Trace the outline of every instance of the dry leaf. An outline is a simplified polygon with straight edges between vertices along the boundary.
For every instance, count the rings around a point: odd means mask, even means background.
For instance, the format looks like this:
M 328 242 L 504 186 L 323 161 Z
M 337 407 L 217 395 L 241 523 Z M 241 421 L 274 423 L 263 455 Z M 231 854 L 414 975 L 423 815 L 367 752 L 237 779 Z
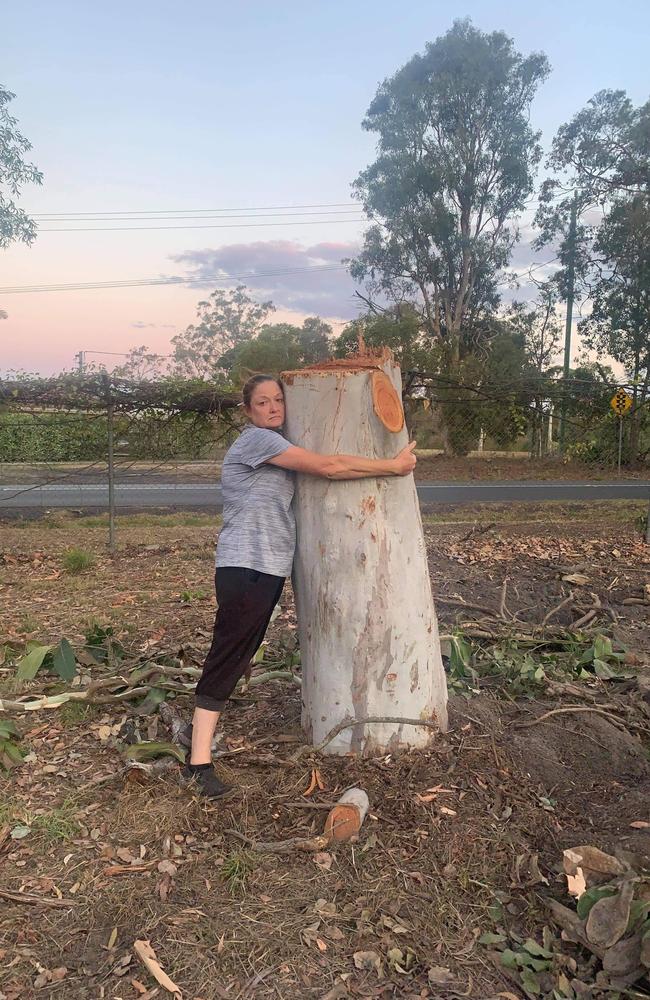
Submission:
M 339 982 L 330 990 L 319 999 L 322 1000 L 342 1000 L 350 996 L 345 982 Z
M 638 820 L 639 821 L 634 821 L 630 823 L 630 827 L 636 829 L 650 829 L 650 822 Z
M 131 852 L 129 848 L 118 848 L 115 852 L 116 856 L 122 861 L 126 864 L 137 864 L 141 859 L 137 857 Z
M 634 891 L 634 882 L 628 880 L 621 887 L 619 892 L 614 896 L 601 898 L 593 905 L 588 915 L 585 927 L 586 936 L 590 942 L 601 948 L 610 948 L 622 937 L 626 930 L 630 914 L 630 909 Z
M 354 965 L 358 969 L 364 971 L 370 971 L 375 970 L 379 978 L 383 978 L 382 964 L 381 959 L 377 952 L 373 951 L 358 951 L 353 954 Z
M 154 951 L 149 940 L 136 940 L 133 945 L 133 949 L 147 969 L 157 982 L 171 993 L 180 995 L 180 989 L 163 970 L 158 962 Z
M 335 902 L 331 902 L 321 898 L 319 898 L 314 905 L 314 910 L 321 916 L 334 916 L 337 912 L 337 906 Z
M 428 974 L 428 980 L 431 985 L 447 985 L 454 982 L 455 978 L 448 968 L 437 966 L 429 967 Z
M 325 852 L 317 852 L 313 857 L 314 863 L 320 868 L 327 871 L 331 870 L 333 858 L 332 854 Z
M 567 574 L 562 576 L 562 580 L 579 586 L 582 586 L 588 583 L 589 579 L 585 574 L 579 573 L 575 573 L 571 574 Z
M 172 876 L 174 876 L 177 872 L 177 866 L 172 862 L 166 859 L 163 859 L 158 863 L 157 868 L 159 872 Z

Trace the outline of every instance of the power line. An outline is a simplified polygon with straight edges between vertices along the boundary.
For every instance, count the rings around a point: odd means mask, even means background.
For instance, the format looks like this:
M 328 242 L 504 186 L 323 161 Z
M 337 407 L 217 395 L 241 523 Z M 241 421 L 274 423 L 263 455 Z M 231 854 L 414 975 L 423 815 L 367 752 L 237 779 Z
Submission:
M 360 213 L 360 206 L 355 207 L 321 211 L 298 211 L 258 213 L 254 212 L 241 214 L 231 213 L 226 214 L 211 212 L 192 214 L 179 214 L 163 213 L 150 216 L 122 216 L 116 215 L 107 217 L 99 215 L 76 218 L 72 216 L 58 216 L 45 219 L 46 223 L 57 222 L 144 222 L 171 221 L 178 222 L 186 219 L 190 221 L 200 221 L 210 219 L 270 219 L 290 217 L 320 216 L 343 216 Z
M 315 265 L 298 268 L 277 269 L 266 271 L 249 272 L 244 274 L 226 274 L 222 273 L 181 277 L 177 276 L 162 278 L 119 280 L 102 282 L 42 284 L 27 286 L 14 286 L 0 287 L 0 294 L 9 294 L 56 291 L 68 291 L 169 285 L 175 284 L 190 285 L 194 283 L 245 281 L 255 278 L 277 278 L 299 274 L 347 270 L 346 265 Z
M 67 217 L 96 216 L 111 216 L 115 215 L 126 216 L 138 215 L 179 214 L 183 215 L 230 212 L 276 211 L 294 209 L 313 209 L 344 208 L 349 207 L 353 204 L 349 201 L 343 203 L 326 203 L 299 205 L 254 206 L 223 208 L 206 208 L 186 210 L 129 210 L 105 212 L 101 211 L 85 212 L 28 213 L 33 219 L 49 218 L 63 216 Z
M 363 223 L 367 221 L 366 217 L 356 218 L 333 219 L 321 220 L 317 219 L 300 222 L 276 222 L 232 223 L 221 225 L 192 225 L 170 226 L 145 226 L 107 227 L 59 228 L 38 229 L 39 233 L 52 232 L 91 232 L 106 231 L 110 232 L 163 230 L 194 229 L 254 228 L 261 227 L 291 225 L 318 225 L 348 223 Z

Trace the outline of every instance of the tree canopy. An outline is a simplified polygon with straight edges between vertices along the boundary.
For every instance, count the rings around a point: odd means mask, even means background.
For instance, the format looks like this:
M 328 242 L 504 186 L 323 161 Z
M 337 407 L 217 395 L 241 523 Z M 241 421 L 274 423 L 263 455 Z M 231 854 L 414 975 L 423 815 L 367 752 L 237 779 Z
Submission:
M 32 219 L 18 206 L 15 200 L 19 195 L 23 186 L 27 184 L 41 184 L 43 177 L 40 171 L 32 164 L 25 161 L 24 156 L 33 147 L 17 128 L 17 119 L 10 114 L 8 107 L 16 95 L 0 86 L 0 248 L 6 248 L 13 242 L 18 241 L 31 244 L 36 236 L 36 226 Z
M 491 329 L 483 322 L 499 305 L 499 280 L 508 263 L 517 232 L 510 224 L 532 191 L 534 171 L 541 157 L 539 134 L 530 126 L 529 110 L 537 88 L 550 71 L 546 57 L 540 53 L 523 57 L 503 32 L 483 33 L 466 20 L 455 22 L 452 28 L 380 86 L 362 125 L 378 135 L 378 159 L 357 177 L 354 188 L 372 222 L 359 256 L 352 266 L 352 275 L 367 282 L 372 293 L 382 293 L 397 302 L 416 297 L 428 333 L 443 346 L 448 366 L 455 367 L 463 355 L 477 350 L 476 333 L 482 341 Z

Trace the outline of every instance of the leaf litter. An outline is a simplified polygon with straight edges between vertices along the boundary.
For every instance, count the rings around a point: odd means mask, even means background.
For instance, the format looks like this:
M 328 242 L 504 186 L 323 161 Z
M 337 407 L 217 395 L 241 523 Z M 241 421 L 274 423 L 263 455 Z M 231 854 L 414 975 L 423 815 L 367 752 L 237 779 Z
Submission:
M 159 968 L 186 997 L 327 996 L 508 997 L 546 985 L 539 963 L 552 963 L 555 992 L 564 1000 L 582 975 L 595 998 L 601 988 L 586 946 L 562 940 L 547 911 L 547 899 L 559 901 L 581 921 L 562 875 L 562 852 L 580 844 L 635 855 L 631 872 L 648 853 L 650 782 L 646 735 L 648 713 L 631 680 L 608 682 L 594 677 L 580 689 L 581 704 L 603 711 L 554 716 L 553 709 L 578 702 L 570 681 L 546 685 L 537 701 L 502 701 L 487 686 L 477 698 L 452 698 L 452 730 L 428 751 L 368 760 L 328 758 L 309 752 L 285 767 L 286 740 L 300 740 L 298 691 L 268 683 L 229 705 L 223 729 L 227 740 L 219 768 L 241 788 L 237 799 L 218 807 L 196 801 L 178 785 L 173 757 L 168 770 L 153 771 L 157 758 L 125 771 L 120 734 L 133 715 L 129 705 L 103 706 L 104 714 L 61 725 L 59 712 L 36 712 L 22 741 L 36 759 L 13 769 L 4 791 L 9 832 L 0 844 L 0 882 L 5 892 L 0 928 L 0 991 L 13 1000 L 43 976 L 41 994 L 89 997 L 130 995 L 171 995 L 144 966 L 138 973 L 133 942 L 148 942 Z M 174 631 L 159 629 L 164 590 L 151 571 L 160 555 L 135 546 L 122 557 L 132 568 L 149 559 L 148 602 L 119 603 L 112 638 L 128 650 L 135 639 L 149 653 L 173 649 Z M 261 854 L 253 844 L 318 840 L 330 805 L 352 784 L 367 790 L 371 805 L 358 842 L 303 854 Z M 586 883 L 584 893 L 600 894 L 600 941 L 610 941 L 622 927 L 628 898 L 607 904 L 621 889 Z M 561 570 L 603 547 L 591 542 L 536 550 L 561 588 Z M 625 929 L 608 961 L 616 970 L 648 950 L 643 936 Z M 179 639 L 190 630 L 209 629 L 210 608 L 177 601 Z M 205 568 L 205 544 L 184 567 L 186 582 L 177 591 L 196 590 Z M 280 632 L 296 632 L 292 606 L 287 602 L 272 630 L 269 647 L 281 650 Z M 149 742 L 176 743 L 160 721 Z M 628 923 L 639 898 L 639 882 L 631 882 Z M 50 612 L 50 621 L 64 624 L 65 606 Z M 62 986 L 45 974 L 66 969 Z M 186 714 L 190 703 L 180 694 L 174 703 Z M 489 951 L 506 954 L 506 963 L 490 961 Z M 35 914 L 39 906 L 47 917 L 47 933 Z M 240 843 L 229 830 L 251 838 L 253 846 Z M 59 641 L 44 628 L 40 644 Z M 628 558 L 633 550 L 620 541 L 618 549 Z M 518 729 L 521 721 L 536 721 L 534 728 Z M 599 573 L 589 568 L 590 588 Z

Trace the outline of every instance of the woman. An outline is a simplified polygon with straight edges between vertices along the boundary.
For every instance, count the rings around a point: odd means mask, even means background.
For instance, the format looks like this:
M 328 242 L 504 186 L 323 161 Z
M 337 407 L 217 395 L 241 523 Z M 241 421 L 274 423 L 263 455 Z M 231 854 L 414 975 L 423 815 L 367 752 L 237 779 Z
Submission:
M 268 375 L 255 375 L 243 387 L 243 405 L 250 422 L 226 454 L 222 465 L 223 527 L 217 544 L 215 581 L 217 609 L 212 643 L 197 686 L 192 727 L 188 727 L 186 743 L 192 746 L 182 774 L 204 795 L 216 799 L 233 790 L 219 779 L 211 765 L 211 745 L 217 722 L 228 698 L 262 642 L 274 608 L 291 571 L 295 546 L 295 521 L 292 505 L 296 472 L 338 480 L 410 474 L 416 465 L 413 441 L 394 458 L 385 460 L 343 455 L 323 455 L 294 446 L 280 434 L 286 417 L 282 384 Z

